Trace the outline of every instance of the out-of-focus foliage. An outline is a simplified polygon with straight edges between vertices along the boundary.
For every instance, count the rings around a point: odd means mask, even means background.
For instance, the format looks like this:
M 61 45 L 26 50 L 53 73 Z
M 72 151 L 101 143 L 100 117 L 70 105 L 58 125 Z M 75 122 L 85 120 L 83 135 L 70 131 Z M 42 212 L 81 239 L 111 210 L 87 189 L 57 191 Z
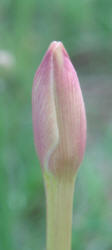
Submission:
M 32 83 L 35 71 L 40 62 L 45 51 L 52 40 L 62 40 L 71 57 L 73 62 L 77 68 L 86 104 L 88 125 L 88 138 L 87 149 L 83 165 L 80 169 L 76 185 L 73 214 L 73 237 L 72 241 L 73 249 L 82 250 L 112 250 L 112 197 L 111 193 L 112 187 L 112 152 L 112 71 L 111 73 L 112 55 L 111 47 L 112 41 L 112 0 L 59 0 L 55 1 L 29 0 L 1 0 L 0 3 L 0 250 L 30 250 L 45 249 L 45 197 L 42 176 L 38 161 L 35 152 L 33 140 L 31 109 L 31 97 Z

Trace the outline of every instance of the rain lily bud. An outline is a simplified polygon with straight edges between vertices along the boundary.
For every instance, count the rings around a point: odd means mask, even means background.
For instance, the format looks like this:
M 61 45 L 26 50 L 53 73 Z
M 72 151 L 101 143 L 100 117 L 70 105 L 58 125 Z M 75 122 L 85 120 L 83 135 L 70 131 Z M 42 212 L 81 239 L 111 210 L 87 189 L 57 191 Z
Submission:
M 42 166 L 43 170 L 51 173 L 56 176 L 69 174 L 74 175 L 82 160 L 84 155 L 86 139 L 86 120 L 84 104 L 77 74 L 63 45 L 61 42 L 57 42 L 53 41 L 49 47 L 35 75 L 32 93 L 32 109 L 33 121 L 34 137 L 36 149 L 39 158 Z
M 37 71 L 35 76 L 32 93 L 32 111 L 33 121 L 34 137 L 36 149 L 39 158 L 42 166 L 46 192 L 47 218 L 47 250 L 71 250 L 72 214 L 73 195 L 76 173 L 77 169 L 82 161 L 84 153 L 86 140 L 86 120 L 84 104 L 78 78 L 76 72 L 64 47 L 61 42 L 52 42 L 45 55 L 42 62 Z

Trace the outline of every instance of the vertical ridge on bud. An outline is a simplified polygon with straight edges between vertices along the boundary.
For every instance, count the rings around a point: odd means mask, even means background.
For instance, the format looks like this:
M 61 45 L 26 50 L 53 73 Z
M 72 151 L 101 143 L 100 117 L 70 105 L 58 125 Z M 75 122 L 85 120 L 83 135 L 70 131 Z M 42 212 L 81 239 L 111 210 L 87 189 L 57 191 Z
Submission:
M 59 136 L 58 135 L 58 131 L 56 115 L 55 102 L 54 103 L 53 76 L 52 55 L 52 51 L 57 44 L 56 42 L 53 42 L 50 46 L 38 70 L 35 75 L 33 88 L 32 93 L 32 114 L 33 118 L 34 136 L 36 149 L 40 159 L 42 166 L 47 168 L 49 155 L 50 155 L 55 147 L 58 141 Z

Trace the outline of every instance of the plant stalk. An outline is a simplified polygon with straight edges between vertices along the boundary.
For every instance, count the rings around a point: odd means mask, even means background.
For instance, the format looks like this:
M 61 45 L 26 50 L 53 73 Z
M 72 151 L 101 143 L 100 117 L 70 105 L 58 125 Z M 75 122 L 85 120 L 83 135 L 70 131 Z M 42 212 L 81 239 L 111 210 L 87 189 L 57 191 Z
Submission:
M 47 207 L 47 250 L 69 250 L 71 249 L 71 245 L 72 225 L 72 217 L 73 197 L 75 178 L 69 178 L 49 176 L 44 176 L 45 178 L 46 197 Z

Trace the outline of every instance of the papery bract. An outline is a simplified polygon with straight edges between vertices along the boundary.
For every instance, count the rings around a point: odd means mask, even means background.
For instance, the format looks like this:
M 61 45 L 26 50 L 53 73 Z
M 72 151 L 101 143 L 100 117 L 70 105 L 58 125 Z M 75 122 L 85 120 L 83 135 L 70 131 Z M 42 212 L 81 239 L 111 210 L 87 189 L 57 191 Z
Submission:
M 55 175 L 74 174 L 82 161 L 85 149 L 86 139 L 86 120 L 84 104 L 81 91 L 79 81 L 76 72 L 64 47 L 61 42 L 52 42 L 45 55 L 42 62 L 39 67 L 35 75 L 32 93 L 32 114 L 33 118 L 34 138 L 36 150 L 42 166 L 43 170 L 49 171 Z

